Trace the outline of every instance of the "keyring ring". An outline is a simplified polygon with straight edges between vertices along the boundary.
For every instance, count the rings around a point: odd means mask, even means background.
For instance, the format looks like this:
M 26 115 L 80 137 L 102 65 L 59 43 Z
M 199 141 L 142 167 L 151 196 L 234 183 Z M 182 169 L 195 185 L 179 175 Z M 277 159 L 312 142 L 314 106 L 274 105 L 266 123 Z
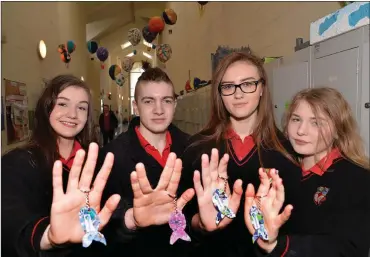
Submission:
M 86 194 L 91 192 L 91 189 L 80 189 L 79 187 L 79 189 L 82 193 Z
M 267 197 L 267 195 L 259 196 L 256 195 L 255 198 L 260 199 L 265 198 L 263 197 Z
M 176 199 L 176 195 L 174 195 L 170 193 L 167 191 L 166 191 L 169 197 L 174 198 L 172 199 Z
M 228 180 L 228 177 L 223 177 L 219 175 L 218 174 L 218 178 L 223 180 L 226 181 Z

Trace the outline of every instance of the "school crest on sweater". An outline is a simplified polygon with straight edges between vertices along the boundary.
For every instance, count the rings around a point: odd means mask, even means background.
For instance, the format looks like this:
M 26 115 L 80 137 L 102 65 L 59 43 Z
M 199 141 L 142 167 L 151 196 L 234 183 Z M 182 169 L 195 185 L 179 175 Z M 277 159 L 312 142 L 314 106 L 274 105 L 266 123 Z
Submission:
M 322 186 L 321 186 L 317 188 L 317 191 L 314 196 L 314 200 L 315 204 L 319 206 L 325 201 L 326 201 L 326 198 L 329 191 L 329 188 Z

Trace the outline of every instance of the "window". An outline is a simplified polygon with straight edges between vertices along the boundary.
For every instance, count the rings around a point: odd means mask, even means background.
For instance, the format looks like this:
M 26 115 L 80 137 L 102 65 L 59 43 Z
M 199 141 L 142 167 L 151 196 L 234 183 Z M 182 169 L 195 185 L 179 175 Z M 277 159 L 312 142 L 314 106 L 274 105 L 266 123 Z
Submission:
M 132 101 L 133 103 L 134 97 L 135 87 L 138 79 L 144 71 L 141 67 L 141 63 L 138 63 L 138 62 L 134 64 L 132 69 L 130 73 L 130 99 L 127 99 L 130 101 L 131 109 L 131 114 L 134 114 Z

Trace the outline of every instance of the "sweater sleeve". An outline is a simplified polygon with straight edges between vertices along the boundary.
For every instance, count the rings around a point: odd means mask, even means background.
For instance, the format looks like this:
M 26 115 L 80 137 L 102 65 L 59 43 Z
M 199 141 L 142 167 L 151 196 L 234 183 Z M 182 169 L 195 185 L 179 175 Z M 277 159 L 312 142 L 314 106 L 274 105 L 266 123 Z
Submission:
M 24 151 L 14 151 L 2 157 L 2 178 L 1 182 L 2 190 L 2 247 L 4 247 L 4 252 L 20 256 L 35 256 L 40 250 L 40 242 L 44 232 L 49 223 L 49 211 L 42 199 L 40 199 L 40 194 L 41 190 L 38 188 L 43 178 L 40 178 L 40 173 L 31 160 L 31 155 Z

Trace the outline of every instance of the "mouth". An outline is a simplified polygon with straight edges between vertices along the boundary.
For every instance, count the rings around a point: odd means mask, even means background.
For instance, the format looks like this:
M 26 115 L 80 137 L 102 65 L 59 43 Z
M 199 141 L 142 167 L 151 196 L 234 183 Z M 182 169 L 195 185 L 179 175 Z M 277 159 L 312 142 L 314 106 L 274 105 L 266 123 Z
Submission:
M 296 139 L 294 139 L 294 142 L 298 145 L 305 145 L 309 143 L 307 142 L 302 140 Z
M 152 119 L 153 122 L 159 124 L 166 122 L 165 121 L 165 119 Z
M 71 128 L 73 128 L 77 126 L 77 123 L 72 122 L 60 121 L 64 126 Z
M 248 104 L 246 103 L 236 103 L 238 104 L 234 104 L 232 105 L 236 108 L 241 108 L 246 106 Z

